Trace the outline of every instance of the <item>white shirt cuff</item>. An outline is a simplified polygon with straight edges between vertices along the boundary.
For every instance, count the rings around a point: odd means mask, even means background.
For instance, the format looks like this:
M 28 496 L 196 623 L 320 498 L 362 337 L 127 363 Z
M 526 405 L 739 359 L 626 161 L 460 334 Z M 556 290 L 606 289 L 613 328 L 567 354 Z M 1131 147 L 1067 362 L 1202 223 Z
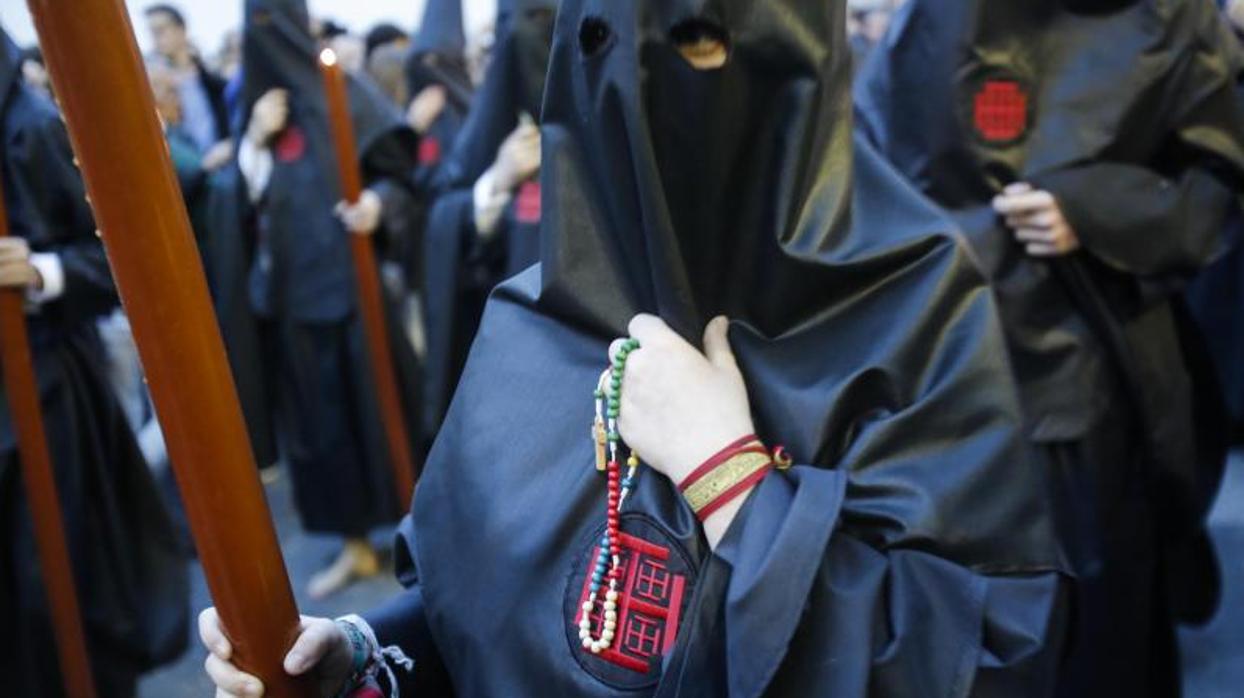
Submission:
M 37 289 L 31 288 L 27 293 L 28 300 L 37 305 L 46 303 L 55 300 L 64 294 L 65 286 L 65 278 L 63 266 L 59 255 L 55 253 L 31 253 L 29 261 L 42 278 L 42 287 Z
M 494 187 L 495 178 L 492 169 L 488 169 L 476 182 L 473 189 L 474 213 L 474 219 L 476 230 L 481 237 L 488 238 L 494 234 L 499 226 L 500 220 L 505 208 L 513 197 L 510 191 L 496 191 Z
M 237 158 L 239 168 L 247 184 L 248 194 L 251 202 L 256 202 L 262 197 L 268 185 L 273 169 L 274 163 L 272 153 L 268 148 L 257 146 L 249 137 L 243 137 L 239 146 Z

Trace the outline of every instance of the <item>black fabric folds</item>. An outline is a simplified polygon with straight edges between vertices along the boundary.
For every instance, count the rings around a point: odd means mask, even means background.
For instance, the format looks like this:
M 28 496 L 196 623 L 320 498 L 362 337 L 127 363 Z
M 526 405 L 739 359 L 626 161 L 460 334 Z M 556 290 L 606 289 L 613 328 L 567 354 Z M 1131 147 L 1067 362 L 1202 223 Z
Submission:
M 1196 338 L 1180 332 L 1183 312 L 1172 292 L 1225 251 L 1224 229 L 1238 207 L 1237 193 L 1244 179 L 1244 113 L 1235 84 L 1244 64 L 1237 41 L 1212 2 L 1147 0 L 1097 15 L 1077 14 L 1043 2 L 939 4 L 917 0 L 902 9 L 882 49 L 861 75 L 857 96 L 864 127 L 881 151 L 923 190 L 955 213 L 1000 298 L 1032 440 L 1050 444 L 1083 438 L 1110 416 L 1111 395 L 1121 395 L 1134 408 L 1155 502 L 1166 519 L 1165 531 L 1180 539 L 1198 534 L 1223 463 L 1222 434 L 1204 434 L 1194 416 L 1221 412 L 1192 370 Z M 1029 181 L 1054 193 L 1084 247 L 1084 252 L 1054 261 L 1033 260 L 1013 241 L 989 206 L 993 195 L 1013 181 Z
M 459 388 L 415 496 L 411 524 L 401 528 L 403 580 L 414 587 L 404 609 L 373 614 L 377 627 L 392 628 L 394 613 L 428 625 L 436 655 L 458 695 L 807 695 L 811 686 L 822 695 L 1045 695 L 1061 631 L 1060 560 L 1041 493 L 1042 481 L 1021 446 L 1018 409 L 992 298 L 949 222 L 853 136 L 844 4 L 819 0 L 566 0 L 560 8 L 544 107 L 542 261 L 493 292 Z M 732 317 L 731 337 L 762 439 L 789 447 L 799 465 L 764 479 L 714 555 L 676 488 L 652 471 L 643 471 L 623 511 L 623 531 L 666 552 L 666 570 L 685 593 L 664 621 L 676 640 L 634 671 L 593 656 L 578 646 L 574 620 L 589 553 L 604 524 L 605 486 L 592 464 L 592 390 L 605 364 L 607 346 L 641 310 L 658 314 L 694 343 L 716 312 Z M 730 58 L 718 71 L 694 71 L 676 50 L 670 34 L 692 19 L 729 37 Z
M 475 227 L 472 188 L 494 161 L 500 146 L 519 124 L 523 114 L 538 119 L 547 68 L 555 2 L 551 0 L 524 0 L 499 6 L 495 52 L 467 118 L 456 136 L 451 154 L 437 171 L 437 188 L 441 193 L 429 213 L 425 236 L 423 293 L 429 342 L 426 362 L 424 418 L 426 434 L 434 435 L 442 421 L 482 312 L 484 299 L 496 284 L 535 263 L 540 255 L 538 188 L 534 189 L 538 205 L 520 215 L 521 193 L 512 200 L 493 235 L 483 240 Z
M 1173 619 L 1205 620 L 1217 604 L 1217 574 L 1203 527 L 1225 460 L 1223 414 L 1199 337 L 1190 328 L 1178 292 L 1186 281 L 1224 252 L 1226 224 L 1237 216 L 1244 175 L 1244 116 L 1236 85 L 1244 65 L 1236 39 L 1209 0 L 1050 3 L 1042 0 L 942 2 L 911 0 L 896 16 L 889 33 L 859 77 L 856 100 L 865 133 L 892 164 L 957 219 L 997 296 L 1025 411 L 1026 433 L 1052 476 L 1060 526 L 1079 580 L 1076 643 L 1066 668 L 1067 694 L 1168 695 L 1178 690 Z M 1082 250 L 1055 259 L 1031 257 L 991 207 L 991 198 L 1016 181 L 1051 192 L 1082 243 Z

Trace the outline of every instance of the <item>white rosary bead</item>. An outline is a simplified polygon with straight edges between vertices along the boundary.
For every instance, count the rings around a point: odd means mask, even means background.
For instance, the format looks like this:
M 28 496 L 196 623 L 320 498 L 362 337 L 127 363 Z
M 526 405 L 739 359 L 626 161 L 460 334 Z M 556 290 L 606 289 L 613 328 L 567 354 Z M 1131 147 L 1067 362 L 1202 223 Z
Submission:
M 619 596 L 618 592 L 614 589 L 610 588 L 612 589 L 608 590 L 605 597 L 607 602 L 613 603 L 617 601 Z

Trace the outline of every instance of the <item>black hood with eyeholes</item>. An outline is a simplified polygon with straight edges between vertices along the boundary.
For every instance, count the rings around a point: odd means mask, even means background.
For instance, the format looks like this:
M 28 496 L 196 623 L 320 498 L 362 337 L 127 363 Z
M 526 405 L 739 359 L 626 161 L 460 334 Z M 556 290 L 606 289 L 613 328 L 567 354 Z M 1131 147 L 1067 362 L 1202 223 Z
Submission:
M 430 456 L 397 552 L 399 575 L 414 587 L 439 657 L 459 695 L 798 695 L 814 686 L 825 695 L 952 695 L 981 671 L 1015 679 L 1020 664 L 1051 674 L 1059 630 L 1053 617 L 1061 558 L 1051 536 L 1042 480 L 1020 443 L 1018 408 L 991 295 L 945 218 L 853 135 L 844 0 L 563 0 L 557 19 L 543 117 L 541 262 L 494 290 L 451 408 Z M 696 347 L 708 319 L 726 313 L 759 435 L 793 452 L 796 467 L 764 479 L 713 556 L 697 521 L 668 479 L 644 468 L 623 509 L 623 529 L 662 557 L 661 614 L 622 613 L 618 653 L 597 657 L 579 646 L 576 621 L 592 548 L 605 522 L 605 481 L 593 466 L 592 391 L 606 364 L 607 347 L 637 312 L 657 313 Z M 724 45 L 727 60 L 718 69 L 696 70 L 680 50 L 686 42 Z
M 444 86 L 452 103 L 459 109 L 464 111 L 469 107 L 473 90 L 467 65 L 465 40 L 461 0 L 427 0 L 423 16 L 406 58 L 405 67 L 409 94 L 412 98 L 429 85 L 438 84 Z
M 498 5 L 496 36 L 492 57 L 482 83 L 477 91 L 467 120 L 459 134 L 452 154 L 445 164 L 444 182 L 451 187 L 470 187 L 492 163 L 501 144 L 519 123 L 521 113 L 539 121 L 555 13 L 558 4 L 556 0 L 511 0 Z

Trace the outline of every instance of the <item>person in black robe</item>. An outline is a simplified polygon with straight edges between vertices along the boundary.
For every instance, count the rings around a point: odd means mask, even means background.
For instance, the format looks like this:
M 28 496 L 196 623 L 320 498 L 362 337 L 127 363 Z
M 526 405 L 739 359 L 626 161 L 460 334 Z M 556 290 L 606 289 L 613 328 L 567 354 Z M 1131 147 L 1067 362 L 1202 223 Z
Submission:
M 95 681 L 101 698 L 134 696 L 137 675 L 180 656 L 186 645 L 189 618 L 187 561 L 130 428 L 104 373 L 103 350 L 93 322 L 117 306 L 115 291 L 63 123 L 51 102 L 19 81 L 20 51 L 0 28 L 0 172 L 11 237 L 0 241 L 0 287 L 29 289 L 28 328 L 50 452 Z M 0 666 L 6 695 L 56 697 L 65 693 L 7 399 L 0 395 L 0 619 L 5 629 L 0 647 Z
M 277 419 L 282 451 L 292 476 L 296 503 L 306 531 L 342 535 L 347 542 L 339 558 L 310 581 L 310 591 L 316 598 L 333 592 L 357 576 L 377 573 L 379 563 L 366 537 L 369 529 L 397 519 L 397 499 L 359 314 L 347 230 L 373 231 L 382 257 L 385 241 L 406 231 L 378 229 L 383 212 L 374 188 L 387 179 L 405 183 L 413 170 L 414 138 L 397 111 L 371 84 L 349 75 L 348 94 L 362 171 L 369 188 L 355 207 L 337 203 L 341 200 L 322 79 L 317 66 L 318 49 L 303 0 L 247 0 L 243 41 L 245 110 L 249 124 L 239 149 L 239 162 L 257 225 L 257 245 L 249 280 L 249 298 L 256 312 L 270 322 L 278 390 Z M 416 357 L 399 324 L 389 319 L 390 342 L 409 429 L 413 436 L 418 397 Z
M 428 217 L 424 247 L 424 299 L 428 342 L 424 389 L 424 427 L 429 439 L 438 431 L 460 376 L 487 297 L 494 285 L 535 263 L 539 257 L 541 210 L 540 184 L 537 176 L 540 158 L 540 132 L 534 121 L 539 117 L 553 24 L 554 0 L 504 0 L 498 4 L 496 45 L 484 78 L 450 154 L 437 173 L 437 197 Z
M 330 696 L 350 673 L 352 644 L 388 659 L 403 696 L 1042 696 L 1048 694 L 1065 627 L 1062 565 L 1036 464 L 1024 454 L 1018 401 L 989 289 L 948 220 L 852 133 L 849 56 L 843 0 L 565 0 L 560 8 L 544 110 L 544 245 L 540 262 L 494 291 L 456 396 L 400 533 L 397 560 L 407 592 L 365 619 L 308 620 L 285 665 L 296 674 L 313 669 Z M 644 459 L 619 519 L 633 606 L 616 618 L 618 648 L 597 654 L 583 648 L 577 619 L 606 517 L 605 477 L 594 468 L 593 397 L 613 339 L 629 332 L 642 343 L 630 358 L 622 385 L 621 437 Z M 739 433 L 751 428 L 768 444 L 784 444 L 796 464 L 766 476 L 701 524 L 672 482 Z M 212 611 L 200 616 L 210 673 L 226 695 L 257 696 L 228 662 L 230 648 Z
M 421 23 L 410 46 L 402 47 L 395 43 L 378 50 L 372 57 L 371 73 L 386 67 L 388 91 L 405 111 L 406 122 L 418 137 L 414 171 L 407 186 L 382 185 L 376 190 L 382 199 L 386 228 L 405 230 L 405 234 L 386 247 L 386 279 L 394 296 L 403 299 L 401 315 L 412 342 L 421 354 L 426 352 L 427 343 L 420 292 L 423 287 L 424 259 L 424 235 L 429 211 L 439 192 L 438 173 L 465 120 L 474 89 L 467 71 L 461 0 L 432 0 L 426 4 Z
M 1217 603 L 1217 569 L 1203 525 L 1224 463 L 1222 408 L 1178 296 L 1179 285 L 1221 252 L 1224 223 L 1239 210 L 1238 192 L 1244 180 L 1244 117 L 1235 82 L 1243 65 L 1236 41 L 1211 0 L 1080 0 L 947 3 L 911 0 L 859 80 L 857 102 L 865 130 L 894 165 L 957 219 L 998 298 L 1025 412 L 1027 437 L 1050 474 L 1061 534 L 1078 578 L 1074 637 L 1059 691 L 1064 695 L 1177 695 L 1180 688 L 1174 621 L 1208 619 Z
M 461 0 L 428 0 L 420 25 L 404 58 L 404 77 L 408 96 L 406 121 L 419 136 L 414 185 L 419 204 L 415 226 L 419 233 L 410 237 L 409 249 L 400 257 L 413 288 L 422 288 L 423 266 L 423 235 L 428 211 L 439 193 L 439 174 L 449 149 L 453 147 L 469 112 L 474 92 L 468 69 Z
M 428 0 L 421 23 L 405 59 L 405 74 L 408 94 L 411 101 L 408 107 L 407 122 L 420 136 L 417 181 L 421 192 L 431 192 L 447 150 L 453 146 L 470 108 L 474 92 L 468 69 L 461 0 Z

